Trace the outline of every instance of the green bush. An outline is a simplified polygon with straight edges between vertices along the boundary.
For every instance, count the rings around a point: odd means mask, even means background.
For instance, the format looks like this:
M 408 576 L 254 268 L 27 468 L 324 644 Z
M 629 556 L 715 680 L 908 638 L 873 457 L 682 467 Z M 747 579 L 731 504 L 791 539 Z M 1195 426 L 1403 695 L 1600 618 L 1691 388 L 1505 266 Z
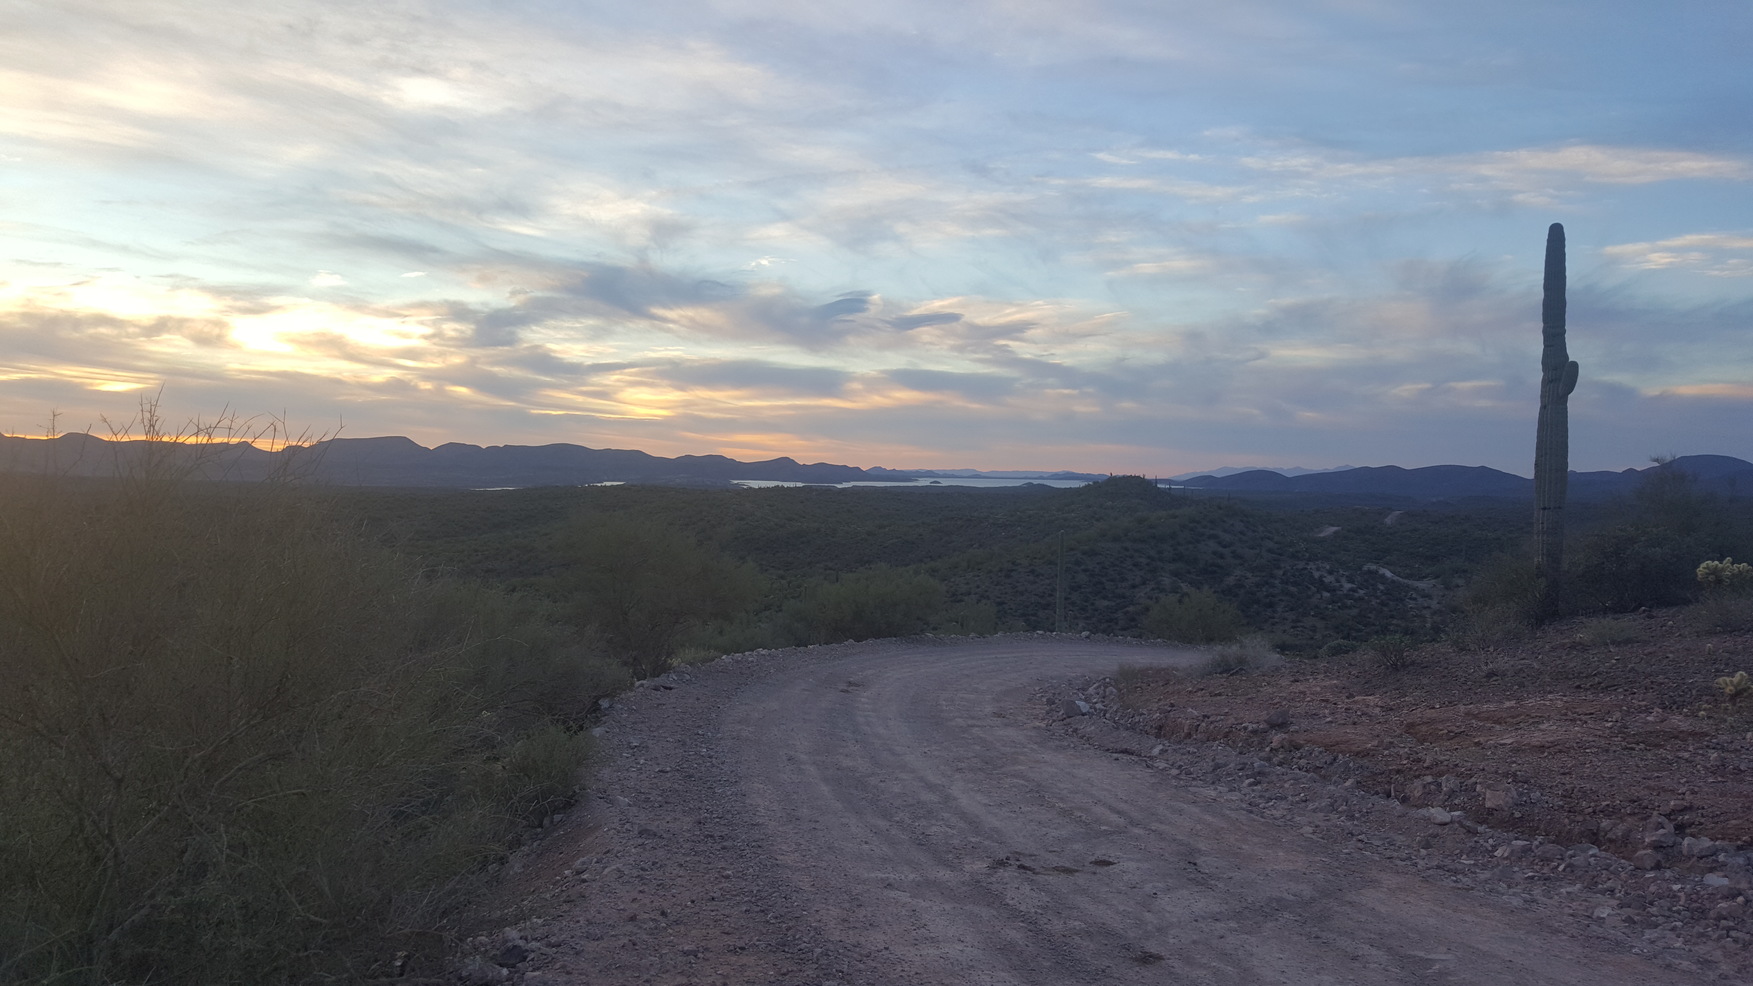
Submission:
M 1189 644 L 1218 643 L 1234 640 L 1247 629 L 1239 609 L 1209 590 L 1201 589 L 1160 597 L 1148 610 L 1141 624 L 1144 631 L 1154 638 Z
M 988 601 L 962 603 L 946 608 L 938 615 L 933 624 L 936 631 L 951 635 L 988 635 L 998 632 L 998 616 L 996 606 Z
M 147 475 L 113 482 L 0 476 L 0 814 L 0 982 L 77 985 L 128 982 L 269 984 L 364 978 L 371 964 L 433 929 L 483 862 L 505 851 L 532 814 L 550 809 L 570 795 L 584 746 L 557 725 L 593 696 L 556 696 L 569 687 L 608 687 L 617 677 L 568 632 L 486 590 L 432 582 L 393 555 L 329 524 L 321 505 L 282 489 L 205 487 Z
M 1317 655 L 1323 658 L 1333 658 L 1343 656 L 1357 651 L 1361 646 L 1358 642 L 1347 640 L 1333 640 L 1322 646 Z
M 782 607 L 779 620 L 781 638 L 792 644 L 812 644 L 902 636 L 923 632 L 934 624 L 944 604 L 944 589 L 938 581 L 926 575 L 879 566 L 840 577 L 837 581 L 815 583 Z
M 729 621 L 745 611 L 760 597 L 761 579 L 752 566 L 738 562 L 655 520 L 617 515 L 586 514 L 576 518 L 562 539 L 574 563 L 566 582 L 573 595 L 573 612 L 579 625 L 595 628 L 638 678 L 650 678 L 667 670 L 683 638 L 700 632 L 716 621 Z

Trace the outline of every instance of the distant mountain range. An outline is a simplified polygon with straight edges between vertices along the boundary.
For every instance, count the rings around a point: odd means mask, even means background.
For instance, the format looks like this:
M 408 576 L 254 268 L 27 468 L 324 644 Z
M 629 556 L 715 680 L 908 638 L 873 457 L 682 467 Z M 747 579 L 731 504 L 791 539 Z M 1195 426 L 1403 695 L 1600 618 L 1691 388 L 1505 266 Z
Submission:
M 67 434 L 50 440 L 0 436 L 0 470 L 104 477 L 138 469 L 155 453 L 181 471 L 206 479 L 257 481 L 278 475 L 337 485 L 472 488 L 572 485 L 613 482 L 713 485 L 744 479 L 833 485 L 848 482 L 908 482 L 958 478 L 1098 481 L 1106 475 L 1064 471 L 897 470 L 822 463 L 801 464 L 788 456 L 749 463 L 718 455 L 655 456 L 638 450 L 595 449 L 573 444 L 482 446 L 451 443 L 428 449 L 405 437 L 334 439 L 270 452 L 245 443 L 182 444 L 107 440 L 86 434 Z M 1177 486 L 1207 491 L 1259 496 L 1299 494 L 1443 500 L 1532 497 L 1533 480 L 1483 466 L 1441 465 L 1409 469 L 1396 466 L 1346 467 L 1328 471 L 1254 469 L 1224 474 L 1225 470 L 1180 479 Z M 1569 494 L 1576 500 L 1602 499 L 1631 492 L 1652 471 L 1673 470 L 1690 474 L 1701 489 L 1735 497 L 1753 497 L 1753 463 L 1727 455 L 1690 455 L 1642 470 L 1571 472 Z
M 1364 467 L 1292 476 L 1269 470 L 1246 471 L 1225 476 L 1209 474 L 1187 478 L 1179 485 L 1197 489 L 1259 494 L 1288 493 L 1400 496 L 1423 500 L 1474 498 L 1532 498 L 1533 480 L 1484 466 L 1439 465 L 1410 469 L 1394 466 Z M 1577 500 L 1601 499 L 1631 493 L 1652 471 L 1669 470 L 1689 474 L 1701 489 L 1734 497 L 1753 497 L 1753 462 L 1722 455 L 1690 455 L 1641 470 L 1570 472 L 1568 495 Z
M 969 479 L 1062 480 L 1088 482 L 1095 482 L 1108 478 L 1108 474 L 1099 474 L 1068 471 L 1013 470 L 990 471 L 966 469 L 935 470 L 931 469 L 911 470 L 892 470 L 881 467 L 873 467 L 868 470 L 874 478 L 886 480 L 890 477 L 904 476 L 916 479 Z
M 869 480 L 908 481 L 913 476 L 883 469 L 881 476 L 857 467 L 824 463 L 802 464 L 788 457 L 747 463 L 717 455 L 662 457 L 635 450 L 596 449 L 570 444 L 483 447 L 452 442 L 430 449 L 404 437 L 336 439 L 269 452 L 245 443 L 194 444 L 136 441 L 113 442 L 85 434 L 67 434 L 50 440 L 0 436 L 0 470 L 106 476 L 137 469 L 154 452 L 201 478 L 255 482 L 278 474 L 339 485 L 475 488 L 574 485 L 610 482 L 710 484 L 745 479 L 828 484 Z
M 1172 481 L 1179 483 L 1189 479 L 1207 477 L 1226 477 L 1242 473 L 1260 471 L 1273 472 L 1289 477 L 1349 470 L 1359 468 L 1351 465 L 1319 469 L 1311 469 L 1300 467 L 1262 467 L 1258 466 L 1240 467 L 1226 467 L 1200 472 L 1191 472 L 1171 477 Z

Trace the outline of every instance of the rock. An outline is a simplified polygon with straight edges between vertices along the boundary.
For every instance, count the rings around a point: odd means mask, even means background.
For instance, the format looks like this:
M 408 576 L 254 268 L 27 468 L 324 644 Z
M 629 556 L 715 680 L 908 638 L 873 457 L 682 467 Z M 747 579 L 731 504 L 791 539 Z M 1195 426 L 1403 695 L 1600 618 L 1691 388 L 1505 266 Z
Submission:
M 1299 744 L 1290 735 L 1281 733 L 1274 736 L 1269 744 L 1269 748 L 1273 750 L 1293 750 L 1297 748 Z
M 1634 866 L 1641 870 L 1654 870 L 1662 867 L 1662 857 L 1653 850 L 1645 849 L 1634 854 L 1631 861 Z
M 1288 709 L 1276 709 L 1267 714 L 1263 723 L 1270 728 L 1277 729 L 1282 729 L 1290 725 L 1291 719 Z
M 458 977 L 465 986 L 495 986 L 508 980 L 511 974 L 505 969 L 477 955 L 469 958 L 458 971 Z
M 1440 807 L 1432 807 L 1425 809 L 1424 814 L 1429 821 L 1437 825 L 1447 825 L 1454 821 L 1454 814 Z
M 1714 873 L 1705 875 L 1702 879 L 1702 883 L 1706 886 L 1721 888 L 1726 888 L 1731 886 L 1731 880 L 1726 876 Z
M 1737 901 L 1728 901 L 1715 906 L 1710 912 L 1712 920 L 1737 920 L 1745 916 L 1747 911 L 1746 905 Z
M 1652 815 L 1642 824 L 1641 841 L 1645 849 L 1671 847 L 1677 842 L 1673 824 L 1668 818 L 1661 815 Z
M 1563 860 L 1567 855 L 1563 848 L 1553 843 L 1546 843 L 1535 847 L 1533 854 L 1535 858 L 1550 860 Z
M 611 698 L 604 697 L 599 699 L 598 705 L 603 710 L 609 710 L 615 705 Z
M 1425 776 L 1408 784 L 1405 790 L 1405 799 L 1407 803 L 1412 805 L 1431 804 L 1440 800 L 1440 786 L 1434 777 Z
M 502 967 L 510 968 L 521 964 L 529 958 L 529 949 L 520 942 L 513 941 L 508 943 L 497 952 L 493 959 L 494 963 Z
M 1064 699 L 1059 704 L 1059 710 L 1063 718 L 1069 718 L 1088 715 L 1092 708 L 1082 700 Z
M 1687 837 L 1681 843 L 1682 854 L 1690 858 L 1699 858 L 1713 855 L 1715 851 L 1715 844 L 1712 840 L 1702 837 Z
M 1516 803 L 1516 792 L 1512 786 L 1503 782 L 1483 782 L 1480 787 L 1484 807 L 1488 809 L 1508 809 Z

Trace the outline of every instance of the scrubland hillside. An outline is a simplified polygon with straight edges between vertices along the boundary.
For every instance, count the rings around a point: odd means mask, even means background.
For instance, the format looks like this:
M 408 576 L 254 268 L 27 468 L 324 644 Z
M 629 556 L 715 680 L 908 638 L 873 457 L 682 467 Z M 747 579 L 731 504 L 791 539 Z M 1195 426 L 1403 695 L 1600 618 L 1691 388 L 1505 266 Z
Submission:
M 498 860 L 575 795 L 595 701 L 680 662 L 765 647 L 916 634 L 1049 630 L 1215 642 L 1253 634 L 1249 648 L 1315 659 L 1356 651 L 1393 655 L 1430 640 L 1479 654 L 1526 638 L 1535 594 L 1522 548 L 1523 510 L 1268 509 L 1162 491 L 1133 476 L 1069 490 L 596 487 L 488 491 L 324 490 L 281 483 L 213 485 L 149 467 L 117 480 L 0 474 L 0 802 L 0 983 L 315 982 L 416 974 L 442 957 L 457 907 Z M 1753 550 L 1746 512 L 1669 480 L 1584 518 L 1572 545 L 1568 604 L 1574 613 L 1623 612 L 1699 599 L 1698 562 Z M 1693 619 L 1742 623 L 1746 605 L 1711 596 Z M 1416 662 L 1388 682 L 1416 680 Z

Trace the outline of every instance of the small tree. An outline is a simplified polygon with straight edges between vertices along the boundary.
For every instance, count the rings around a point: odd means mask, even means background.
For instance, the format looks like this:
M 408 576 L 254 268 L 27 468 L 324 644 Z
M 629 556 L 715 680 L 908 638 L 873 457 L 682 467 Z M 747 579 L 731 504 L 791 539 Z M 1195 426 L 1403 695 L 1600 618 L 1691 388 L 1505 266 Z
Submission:
M 1161 596 L 1151 607 L 1142 621 L 1142 627 L 1151 637 L 1183 643 L 1195 644 L 1227 642 L 1235 639 L 1247 629 L 1239 609 L 1208 589 Z
M 599 629 L 612 649 L 638 678 L 651 677 L 666 670 L 683 635 L 712 621 L 726 619 L 749 607 L 759 595 L 760 578 L 751 566 L 739 563 L 685 535 L 654 522 L 623 517 L 586 516 L 575 521 L 567 536 L 569 552 L 576 560 L 570 579 L 577 623 Z

